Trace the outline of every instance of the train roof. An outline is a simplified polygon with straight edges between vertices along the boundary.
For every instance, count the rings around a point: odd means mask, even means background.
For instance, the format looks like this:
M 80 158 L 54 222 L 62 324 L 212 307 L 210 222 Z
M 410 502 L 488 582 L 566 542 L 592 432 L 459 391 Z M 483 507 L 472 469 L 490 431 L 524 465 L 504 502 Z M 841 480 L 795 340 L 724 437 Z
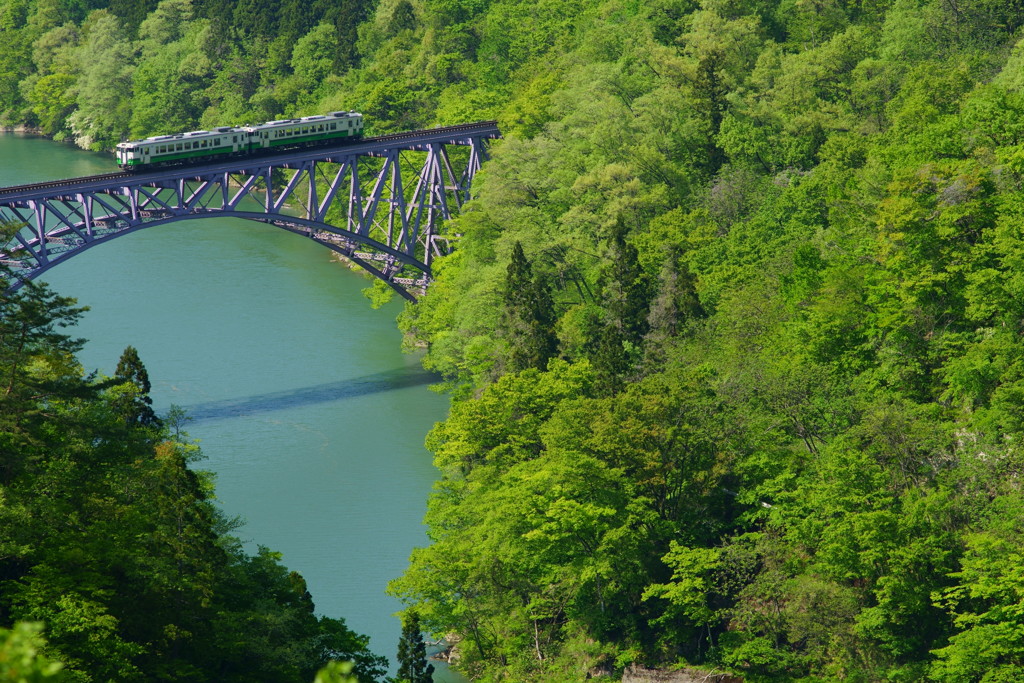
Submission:
M 209 131 L 203 130 L 149 137 L 142 139 L 118 143 L 117 148 L 128 147 L 140 143 L 149 143 L 215 135 L 233 132 L 247 132 L 267 126 L 275 126 L 327 120 L 335 118 L 361 117 L 361 113 L 354 111 L 337 111 L 319 115 L 314 115 L 298 118 L 282 119 L 244 127 L 218 126 Z
M 129 141 L 120 144 L 128 145 L 138 143 L 148 143 L 202 137 L 219 135 L 240 129 L 229 127 L 218 127 L 211 131 L 207 131 L 203 130 L 167 135 L 154 136 L 139 140 Z

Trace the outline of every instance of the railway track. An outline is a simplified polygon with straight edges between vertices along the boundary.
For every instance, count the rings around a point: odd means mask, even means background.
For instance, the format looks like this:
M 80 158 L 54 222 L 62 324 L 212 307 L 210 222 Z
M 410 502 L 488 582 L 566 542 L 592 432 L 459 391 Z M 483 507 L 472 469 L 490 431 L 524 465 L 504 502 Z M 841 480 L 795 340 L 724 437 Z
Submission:
M 143 179 L 148 175 L 163 175 L 170 171 L 185 170 L 191 168 L 203 168 L 203 164 L 192 166 L 167 166 L 151 172 L 136 173 L 122 172 L 72 178 L 0 188 L 0 198 L 4 195 L 60 188 L 86 183 L 102 183 L 124 179 L 138 180 Z M 359 144 L 385 144 L 389 142 L 397 142 L 452 133 L 458 133 L 490 125 L 496 125 L 497 121 L 483 121 L 473 123 L 419 130 L 365 138 L 355 143 L 349 143 L 343 146 L 331 146 L 306 148 L 310 151 L 321 151 L 341 149 Z M 241 160 L 268 155 L 253 155 L 236 159 Z M 218 165 L 228 160 L 222 159 L 211 165 Z

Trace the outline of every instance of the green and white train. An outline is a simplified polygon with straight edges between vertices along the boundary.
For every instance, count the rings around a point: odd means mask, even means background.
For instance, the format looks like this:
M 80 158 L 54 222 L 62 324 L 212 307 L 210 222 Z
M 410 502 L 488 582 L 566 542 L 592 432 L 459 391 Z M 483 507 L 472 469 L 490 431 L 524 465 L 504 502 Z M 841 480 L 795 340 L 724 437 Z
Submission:
M 236 127 L 217 127 L 210 131 L 199 131 L 152 137 L 142 140 L 123 142 L 116 146 L 117 165 L 128 172 L 167 165 L 183 165 L 222 158 L 253 155 L 271 150 L 323 145 L 361 138 L 363 131 L 363 118 L 360 113 L 340 111 L 327 114 L 267 122 L 259 125 Z

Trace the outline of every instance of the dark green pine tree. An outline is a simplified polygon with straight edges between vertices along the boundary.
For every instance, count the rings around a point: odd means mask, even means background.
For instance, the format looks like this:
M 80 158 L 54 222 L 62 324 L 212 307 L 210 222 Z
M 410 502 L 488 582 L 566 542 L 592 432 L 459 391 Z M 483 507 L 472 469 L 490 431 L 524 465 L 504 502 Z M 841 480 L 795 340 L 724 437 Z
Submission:
M 397 656 L 399 663 L 397 683 L 432 683 L 434 667 L 427 660 L 426 649 L 417 613 L 410 609 L 402 616 L 402 632 L 399 643 Z
M 368 10 L 371 5 L 357 0 L 336 0 L 330 3 L 333 12 L 325 14 L 325 19 L 329 20 L 334 24 L 336 35 L 336 49 L 334 57 L 334 69 L 339 73 L 357 65 L 359 56 L 356 47 L 358 37 L 357 28 L 368 16 Z
M 138 389 L 134 395 L 116 399 L 115 404 L 117 408 L 123 415 L 127 422 L 149 426 L 159 426 L 160 422 L 152 408 L 152 400 L 149 394 L 151 387 L 147 371 L 138 354 L 137 350 L 132 346 L 128 346 L 121 355 L 114 376 L 115 384 L 132 383 Z
M 270 41 L 277 35 L 280 4 L 280 0 L 238 0 L 234 3 L 232 27 L 244 38 L 251 41 L 260 38 Z
M 695 101 L 695 112 L 703 119 L 706 126 L 707 140 L 705 147 L 707 158 L 707 168 L 710 175 L 717 174 L 725 160 L 725 154 L 716 142 L 727 107 L 728 90 L 722 80 L 720 73 L 725 55 L 719 50 L 714 50 L 700 58 L 695 79 L 691 84 Z
M 159 0 L 111 0 L 107 6 L 108 10 L 122 21 L 123 28 L 128 36 L 135 39 L 139 27 L 143 20 L 157 7 Z
M 392 12 L 390 20 L 388 24 L 388 35 L 395 35 L 404 30 L 410 30 L 416 28 L 416 16 L 414 6 L 407 0 L 399 0 Z
M 509 362 L 509 371 L 515 372 L 530 368 L 545 369 L 549 360 L 556 355 L 558 342 L 554 330 L 555 319 L 553 302 L 548 287 L 540 277 L 534 276 L 530 262 L 526 258 L 520 242 L 515 243 L 508 268 L 504 301 L 503 330 L 510 347 Z
M 680 248 L 673 246 L 669 248 L 659 276 L 658 292 L 651 304 L 647 320 L 648 330 L 645 336 L 645 366 L 653 368 L 659 367 L 664 361 L 666 348 L 682 330 L 685 323 L 690 319 L 703 317 L 705 313 L 696 293 L 694 279 L 684 262 L 680 264 Z
M 595 377 L 595 388 L 598 394 L 604 396 L 614 396 L 621 390 L 624 383 L 624 379 L 629 372 L 631 367 L 630 357 L 626 350 L 625 338 L 620 328 L 613 324 L 605 324 L 600 330 L 597 337 L 595 350 L 591 357 L 591 363 L 594 369 Z
M 621 388 L 626 378 L 639 362 L 643 339 L 649 328 L 648 318 L 650 311 L 650 282 L 640 266 L 637 249 L 626 240 L 627 229 L 621 219 L 614 228 L 609 241 L 608 254 L 609 261 L 603 269 L 600 280 L 604 320 L 595 337 L 590 358 L 595 370 L 597 391 L 604 395 L 615 395 Z
M 626 240 L 626 229 L 621 220 L 612 234 L 609 247 L 610 264 L 604 269 L 602 295 L 608 323 L 619 328 L 624 339 L 635 346 L 639 346 L 648 328 L 648 317 L 650 305 L 650 284 L 639 263 L 638 253 L 635 247 Z

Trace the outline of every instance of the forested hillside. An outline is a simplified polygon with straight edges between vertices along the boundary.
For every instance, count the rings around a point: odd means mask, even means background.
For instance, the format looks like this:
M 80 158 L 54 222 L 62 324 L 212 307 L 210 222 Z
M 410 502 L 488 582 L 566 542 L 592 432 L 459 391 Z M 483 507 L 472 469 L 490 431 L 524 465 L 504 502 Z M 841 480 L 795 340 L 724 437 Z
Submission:
M 5 120 L 103 149 L 122 138 L 340 109 L 360 109 L 374 133 L 497 117 L 505 134 L 474 186 L 475 201 L 447 230 L 458 237 L 426 297 L 399 320 L 411 345 L 427 345 L 426 365 L 443 374 L 454 399 L 451 416 L 427 438 L 442 475 L 427 512 L 434 545 L 418 551 L 392 591 L 410 602 L 426 629 L 457 641 L 458 666 L 480 680 L 563 681 L 619 672 L 629 663 L 700 666 L 739 673 L 747 680 L 1014 681 L 1024 678 L 1024 494 L 1024 270 L 1024 4 L 1018 0 L 583 0 L 385 0 L 375 3 L 163 0 L 160 4 L 8 0 L 1 3 L 0 106 Z

